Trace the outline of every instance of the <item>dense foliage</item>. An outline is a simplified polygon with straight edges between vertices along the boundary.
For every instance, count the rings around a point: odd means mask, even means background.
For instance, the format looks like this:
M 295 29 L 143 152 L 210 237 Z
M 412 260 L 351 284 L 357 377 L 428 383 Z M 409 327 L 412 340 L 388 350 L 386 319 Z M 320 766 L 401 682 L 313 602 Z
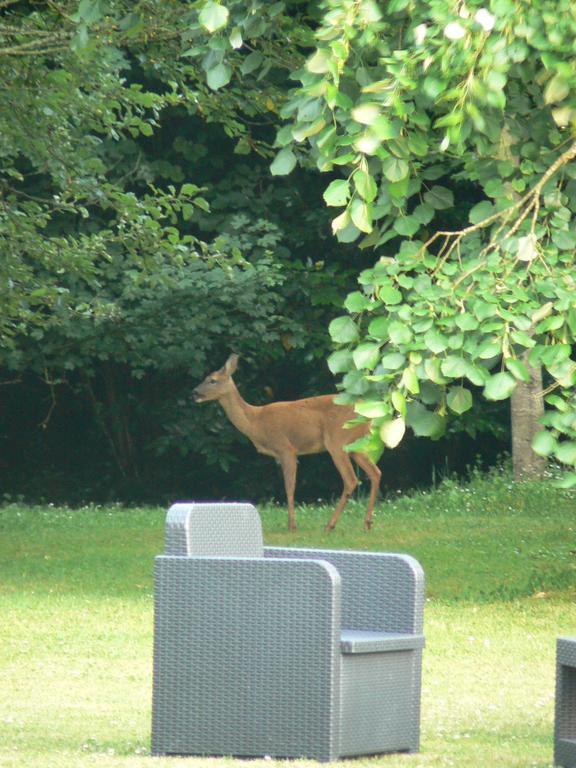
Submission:
M 294 119 L 281 153 L 293 152 L 291 145 L 307 139 L 320 170 L 344 169 L 323 193 L 327 204 L 343 210 L 332 222 L 333 231 L 346 242 L 362 237 L 361 246 L 392 244 L 374 267 L 360 273 L 360 290 L 347 297 L 348 314 L 331 323 L 332 338 L 343 347 L 329 359 L 332 371 L 344 374 L 347 399 L 356 401 L 359 414 L 379 420 L 370 447 L 397 446 L 408 424 L 419 435 L 437 436 L 444 431 L 447 413 L 462 414 L 472 407 L 474 387 L 490 400 L 506 400 L 520 383 L 530 381 L 530 368 L 544 367 L 548 378 L 547 401 L 553 408 L 532 445 L 536 451 L 576 466 L 575 362 L 570 354 L 576 337 L 576 297 L 574 277 L 576 186 L 574 129 L 576 76 L 573 65 L 576 24 L 569 2 L 494 0 L 488 4 L 396 0 L 383 12 L 375 2 L 326 2 L 323 23 L 316 32 L 317 46 L 299 77 L 302 84 L 283 112 Z M 457 205 L 446 177 L 476 185 L 485 197 L 466 211 L 470 224 L 452 232 L 442 227 L 442 212 Z
M 338 349 L 328 360 L 332 373 L 343 374 L 343 399 L 356 401 L 359 418 L 374 418 L 375 431 L 363 448 L 376 453 L 399 445 L 408 425 L 417 436 L 438 438 L 451 423 L 502 429 L 484 408 L 470 415 L 478 393 L 498 405 L 543 367 L 550 411 L 533 447 L 571 465 L 576 463 L 573 342 L 576 331 L 576 301 L 573 287 L 576 193 L 572 137 L 575 121 L 573 47 L 575 21 L 568 0 L 464 2 L 409 0 L 326 0 L 321 5 L 300 1 L 64 0 L 58 4 L 0 1 L 1 146 L 0 191 L 0 361 L 8 381 L 41 377 L 50 392 L 43 424 L 49 428 L 62 400 L 78 399 L 89 434 L 99 432 L 118 471 L 135 478 L 162 452 L 181 451 L 226 466 L 234 452 L 218 417 L 189 410 L 188 387 L 234 348 L 248 356 L 255 397 L 298 396 L 330 387 L 322 363 L 329 351 L 327 326 Z M 337 242 L 329 242 L 331 210 Z
M 192 385 L 235 350 L 242 354 L 253 398 L 291 397 L 332 386 L 324 361 L 330 349 L 327 327 L 357 270 L 351 249 L 330 247 L 327 212 L 317 205 L 322 185 L 310 179 L 274 179 L 269 172 L 277 103 L 286 87 L 287 64 L 299 59 L 297 46 L 288 58 L 278 39 L 297 23 L 299 2 L 274 33 L 260 23 L 279 10 L 269 8 L 258 16 L 239 4 L 237 23 L 248 46 L 261 45 L 277 62 L 264 88 L 257 80 L 261 69 L 254 57 L 239 71 L 250 50 L 237 52 L 240 82 L 217 92 L 205 79 L 211 60 L 221 58 L 194 5 L 177 2 L 83 2 L 57 3 L 0 2 L 0 73 L 2 77 L 0 199 L 0 342 L 4 491 L 61 498 L 152 498 L 197 487 L 206 495 L 214 484 L 227 493 L 221 470 L 248 457 L 214 406 L 202 412 L 188 399 Z M 275 479 L 263 486 L 271 495 Z

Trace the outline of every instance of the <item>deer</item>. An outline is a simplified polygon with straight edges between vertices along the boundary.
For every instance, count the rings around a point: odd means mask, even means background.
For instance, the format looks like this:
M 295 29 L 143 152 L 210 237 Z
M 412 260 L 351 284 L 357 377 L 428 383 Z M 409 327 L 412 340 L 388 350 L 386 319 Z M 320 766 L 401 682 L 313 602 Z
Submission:
M 364 522 L 366 532 L 371 528 L 373 511 L 379 488 L 381 473 L 376 464 L 365 454 L 359 451 L 345 451 L 346 446 L 369 432 L 369 422 L 345 426 L 356 416 L 353 406 L 335 402 L 336 395 L 321 395 L 291 401 L 275 402 L 259 406 L 250 404 L 243 399 L 232 378 L 237 369 L 239 356 L 232 353 L 222 368 L 211 373 L 193 390 L 192 397 L 196 403 L 217 401 L 235 427 L 249 438 L 259 453 L 274 457 L 282 470 L 288 506 L 288 528 L 293 531 L 297 528 L 294 504 L 298 456 L 328 452 L 342 479 L 343 489 L 335 510 L 326 527 L 327 532 L 334 529 L 348 500 L 359 483 L 351 459 L 365 472 L 370 481 L 370 492 Z

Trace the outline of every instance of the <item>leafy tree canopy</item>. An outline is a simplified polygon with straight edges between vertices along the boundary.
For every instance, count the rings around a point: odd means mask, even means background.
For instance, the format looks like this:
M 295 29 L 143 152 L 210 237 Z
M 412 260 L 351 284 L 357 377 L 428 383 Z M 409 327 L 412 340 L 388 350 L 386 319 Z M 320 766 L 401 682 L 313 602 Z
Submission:
M 64 0 L 58 3 L 29 3 L 24 0 L 0 0 L 0 70 L 2 97 L 0 104 L 0 341 L 4 347 L 14 344 L 14 336 L 44 323 L 47 314 L 75 301 L 61 276 L 73 274 L 97 287 L 102 266 L 119 255 L 139 269 L 160 270 L 165 261 L 186 259 L 191 252 L 202 258 L 228 259 L 219 246 L 205 246 L 186 225 L 197 209 L 208 210 L 209 204 L 192 178 L 156 186 L 142 174 L 141 153 L 133 151 L 134 143 L 153 136 L 167 108 L 181 109 L 208 122 L 218 121 L 237 142 L 238 152 L 267 151 L 270 136 L 257 136 L 246 127 L 249 120 L 274 114 L 278 85 L 286 79 L 279 73 L 299 60 L 297 48 L 290 54 L 279 45 L 278 38 L 297 26 L 288 14 L 275 24 L 281 5 L 239 3 L 230 11 L 214 3 L 184 3 L 174 0 L 111 1 L 103 0 Z M 225 24 L 231 27 L 226 43 L 232 54 L 242 47 L 233 64 L 226 63 L 221 39 L 211 36 Z M 276 74 L 268 87 L 253 88 L 256 76 L 270 72 L 273 60 Z M 239 69 L 244 85 L 219 91 L 230 79 L 231 65 Z M 251 56 L 252 40 L 265 49 L 270 61 L 263 70 L 262 55 Z
M 493 0 L 489 3 L 405 0 L 392 0 L 384 11 L 374 0 L 326 0 L 313 54 L 296 74 L 301 84 L 282 111 L 291 122 L 278 133 L 279 151 L 271 170 L 290 171 L 289 156 L 310 155 L 320 170 L 334 175 L 323 196 L 337 214 L 331 225 L 338 239 L 375 247 L 381 255 L 374 267 L 361 273 L 359 290 L 347 297 L 347 314 L 331 323 L 332 338 L 341 348 L 330 357 L 331 371 L 344 374 L 344 399 L 356 401 L 359 415 L 375 419 L 376 429 L 365 449 L 397 446 L 408 424 L 417 435 L 436 437 L 444 432 L 447 415 L 467 412 L 479 387 L 488 400 L 505 400 L 529 375 L 529 366 L 543 366 L 548 376 L 546 430 L 535 438 L 534 450 L 576 465 L 576 366 L 572 354 L 576 333 L 576 297 L 574 272 L 576 192 L 576 71 L 574 67 L 576 20 L 570 0 Z M 481 193 L 478 203 L 465 212 L 468 222 L 456 232 L 443 227 L 446 213 L 459 207 L 453 191 L 463 182 L 476 185 Z

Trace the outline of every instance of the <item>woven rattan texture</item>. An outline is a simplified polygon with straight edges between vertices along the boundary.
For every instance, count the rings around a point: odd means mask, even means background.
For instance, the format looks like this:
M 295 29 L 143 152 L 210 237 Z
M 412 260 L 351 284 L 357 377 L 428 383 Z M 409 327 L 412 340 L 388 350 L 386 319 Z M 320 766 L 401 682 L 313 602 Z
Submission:
M 395 633 L 390 633 L 370 632 L 344 629 L 341 633 L 341 640 L 340 644 L 341 652 L 347 654 L 359 654 L 421 649 L 424 647 L 424 639 L 423 635 L 411 635 Z
M 261 523 L 257 510 L 253 505 L 246 503 L 201 503 L 185 502 L 172 505 L 168 512 L 166 524 L 166 554 L 181 555 L 233 556 L 244 557 L 261 557 L 263 552 L 263 543 Z
M 342 657 L 342 714 L 341 755 L 346 756 L 403 750 L 417 751 L 419 747 L 420 693 L 420 665 L 421 653 L 405 651 L 401 652 L 378 654 L 348 655 Z
M 404 555 L 326 550 L 270 548 L 265 548 L 265 556 L 270 557 L 287 557 L 320 559 L 333 564 L 340 574 L 342 581 L 342 626 L 347 629 L 353 629 L 418 634 L 422 633 L 424 596 L 424 576 L 420 564 L 411 557 Z
M 329 565 L 310 561 L 278 561 L 159 557 L 156 566 L 155 655 L 153 738 L 152 749 L 155 754 L 244 755 L 302 756 L 328 761 L 336 755 L 338 740 L 337 708 L 339 640 L 339 576 Z
M 565 768 L 576 768 L 576 638 L 559 638 L 557 642 L 555 722 L 554 755 L 556 764 Z

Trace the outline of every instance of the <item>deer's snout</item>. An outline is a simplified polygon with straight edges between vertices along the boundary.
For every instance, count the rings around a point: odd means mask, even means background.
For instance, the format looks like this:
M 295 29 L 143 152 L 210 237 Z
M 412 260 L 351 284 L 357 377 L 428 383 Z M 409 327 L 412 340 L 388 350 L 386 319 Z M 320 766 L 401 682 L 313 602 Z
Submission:
M 192 391 L 192 396 L 193 400 L 197 403 L 202 402 L 203 398 L 204 399 L 202 394 L 198 391 L 198 387 Z

